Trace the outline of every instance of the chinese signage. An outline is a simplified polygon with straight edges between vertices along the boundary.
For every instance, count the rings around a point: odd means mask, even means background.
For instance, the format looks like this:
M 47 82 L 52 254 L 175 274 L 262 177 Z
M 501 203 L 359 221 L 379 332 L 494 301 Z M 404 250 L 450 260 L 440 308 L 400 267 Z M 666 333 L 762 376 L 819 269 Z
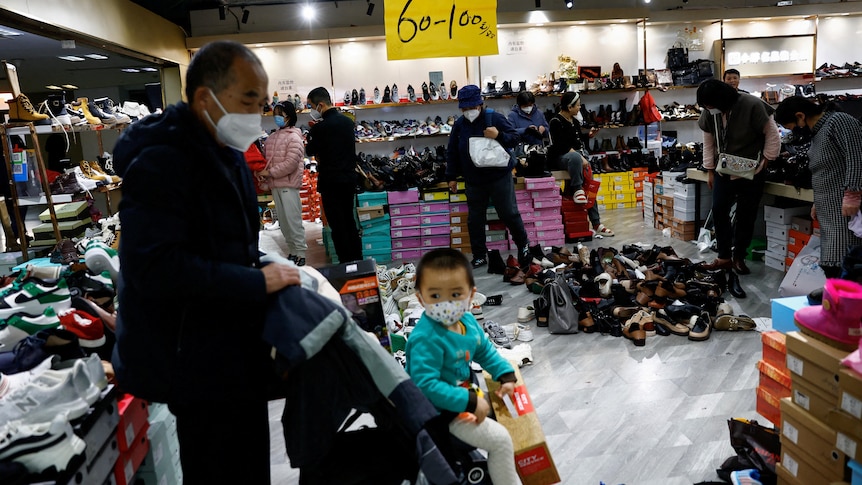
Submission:
M 491 55 L 499 53 L 497 34 L 496 0 L 396 0 L 385 2 L 385 26 L 387 50 L 388 60 Z
M 799 36 L 786 36 L 740 39 L 724 39 L 724 68 L 734 68 L 739 70 L 743 77 L 756 76 L 765 76 L 788 75 L 810 73 L 814 71 L 814 35 L 803 35 Z

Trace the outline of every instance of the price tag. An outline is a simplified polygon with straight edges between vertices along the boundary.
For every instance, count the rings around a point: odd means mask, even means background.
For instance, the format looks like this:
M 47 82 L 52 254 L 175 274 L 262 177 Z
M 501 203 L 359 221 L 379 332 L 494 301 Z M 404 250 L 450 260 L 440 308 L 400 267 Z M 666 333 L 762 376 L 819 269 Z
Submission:
M 850 414 L 858 419 L 862 419 L 862 401 L 852 396 L 846 392 L 842 392 L 841 405 L 841 409 Z
M 836 445 L 837 448 L 848 456 L 852 457 L 856 455 L 857 444 L 855 440 L 840 432 L 837 432 Z
M 385 11 L 385 28 L 387 48 L 387 56 L 389 60 L 492 55 L 499 54 L 497 34 L 497 0 L 396 0 L 384 3 Z
M 782 434 L 786 436 L 789 440 L 795 444 L 797 444 L 798 440 L 798 430 L 793 425 L 786 421 L 784 421 L 782 429 Z
M 787 355 L 787 361 L 786 359 L 788 369 L 792 372 L 798 375 L 802 376 L 803 374 L 804 365 L 802 360 L 796 357 L 791 355 Z

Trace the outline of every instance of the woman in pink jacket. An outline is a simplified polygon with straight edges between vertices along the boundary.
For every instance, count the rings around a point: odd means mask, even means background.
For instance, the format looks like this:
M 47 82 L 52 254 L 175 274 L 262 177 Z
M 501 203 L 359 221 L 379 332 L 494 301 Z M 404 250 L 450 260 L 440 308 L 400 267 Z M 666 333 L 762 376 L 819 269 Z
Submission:
M 265 156 L 267 163 L 265 169 L 255 173 L 264 188 L 268 186 L 271 190 L 276 206 L 280 228 L 289 249 L 288 258 L 300 266 L 305 265 L 305 258 L 307 247 L 302 218 L 302 208 L 299 191 L 302 185 L 302 178 L 304 167 L 304 141 L 300 130 L 295 127 L 297 116 L 294 105 L 290 102 L 281 102 L 274 107 L 274 121 L 279 128 L 267 138 L 265 145 Z

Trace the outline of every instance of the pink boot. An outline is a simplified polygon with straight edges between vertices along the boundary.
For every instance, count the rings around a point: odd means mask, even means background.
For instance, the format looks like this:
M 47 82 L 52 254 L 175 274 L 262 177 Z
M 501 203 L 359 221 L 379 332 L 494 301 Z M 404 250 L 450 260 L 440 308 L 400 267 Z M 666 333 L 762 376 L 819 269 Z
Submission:
M 794 316 L 796 324 L 803 333 L 840 349 L 851 351 L 859 347 L 859 342 L 862 337 L 862 285 L 856 282 L 839 279 L 827 279 L 823 293 L 823 304 L 803 308 L 796 311 Z

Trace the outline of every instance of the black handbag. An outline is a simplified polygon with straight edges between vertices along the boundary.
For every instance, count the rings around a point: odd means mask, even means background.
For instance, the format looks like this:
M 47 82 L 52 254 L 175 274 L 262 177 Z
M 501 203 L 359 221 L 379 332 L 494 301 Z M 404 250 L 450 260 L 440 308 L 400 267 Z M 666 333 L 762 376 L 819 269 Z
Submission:
M 688 49 L 681 46 L 674 46 L 667 50 L 667 68 L 674 69 L 685 67 L 689 64 L 688 55 Z
M 578 333 L 578 326 L 579 314 L 572 301 L 571 292 L 567 283 L 562 276 L 558 276 L 555 280 L 547 283 L 543 289 L 541 296 L 546 298 L 549 304 L 549 312 L 547 320 L 549 332 L 553 334 L 571 334 Z
M 781 450 L 779 433 L 775 430 L 760 425 L 756 422 L 740 418 L 733 418 L 728 420 L 728 426 L 730 434 L 730 443 L 737 455 L 727 459 L 717 471 L 718 477 L 730 481 L 729 475 L 733 470 L 757 469 L 761 476 L 760 480 L 765 485 L 774 485 L 776 481 L 775 465 L 780 459 Z

